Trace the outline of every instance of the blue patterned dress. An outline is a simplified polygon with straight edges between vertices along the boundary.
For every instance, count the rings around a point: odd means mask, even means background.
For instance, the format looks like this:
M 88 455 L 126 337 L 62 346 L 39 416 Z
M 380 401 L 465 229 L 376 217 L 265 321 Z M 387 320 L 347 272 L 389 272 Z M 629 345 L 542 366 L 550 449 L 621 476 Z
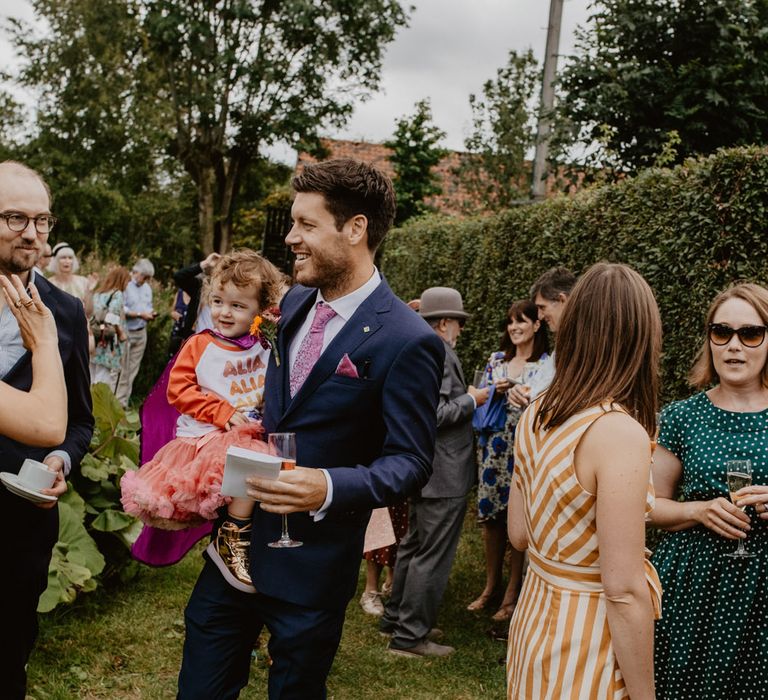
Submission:
M 500 432 L 481 432 L 477 434 L 478 490 L 478 522 L 505 519 L 514 465 L 513 453 L 515 429 L 523 410 L 508 404 L 507 409 L 507 418 L 504 430 Z M 526 363 L 519 379 L 528 384 L 546 366 L 548 356 L 545 352 L 538 361 Z M 504 353 L 500 351 L 491 355 L 486 366 L 486 375 L 495 380 L 502 376 L 501 369 L 504 363 Z

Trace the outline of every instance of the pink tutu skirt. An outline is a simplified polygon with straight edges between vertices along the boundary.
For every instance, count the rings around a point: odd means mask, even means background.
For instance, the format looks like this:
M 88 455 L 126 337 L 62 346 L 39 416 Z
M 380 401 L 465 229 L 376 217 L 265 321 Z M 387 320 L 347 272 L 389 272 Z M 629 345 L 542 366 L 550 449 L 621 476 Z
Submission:
M 187 528 L 217 517 L 217 509 L 229 502 L 229 498 L 221 495 L 220 491 L 227 448 L 235 446 L 266 453 L 268 448 L 263 440 L 264 431 L 260 423 L 249 423 L 226 432 L 217 430 L 198 438 L 176 438 L 157 451 L 153 459 L 145 464 L 137 471 L 126 472 L 121 479 L 121 501 L 126 512 L 155 527 L 173 530 Z

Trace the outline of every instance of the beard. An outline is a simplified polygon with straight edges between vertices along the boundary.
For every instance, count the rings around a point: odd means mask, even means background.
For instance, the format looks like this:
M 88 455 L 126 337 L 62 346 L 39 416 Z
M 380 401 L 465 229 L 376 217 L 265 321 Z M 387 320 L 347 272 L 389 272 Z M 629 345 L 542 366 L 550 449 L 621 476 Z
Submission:
M 345 256 L 341 254 L 334 255 L 330 254 L 313 252 L 311 256 L 311 269 L 297 272 L 297 281 L 304 286 L 319 288 L 325 297 L 333 297 L 338 296 L 338 292 L 345 290 L 354 275 L 354 271 L 351 261 Z
M 23 275 L 31 270 L 37 262 L 42 251 L 14 248 L 8 258 L 0 260 L 0 267 L 9 274 Z

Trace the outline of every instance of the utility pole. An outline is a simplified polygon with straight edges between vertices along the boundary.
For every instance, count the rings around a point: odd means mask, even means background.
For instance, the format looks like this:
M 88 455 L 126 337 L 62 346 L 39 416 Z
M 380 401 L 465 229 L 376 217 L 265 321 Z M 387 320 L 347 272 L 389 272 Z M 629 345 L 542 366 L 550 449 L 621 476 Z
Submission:
M 551 126 L 551 120 L 549 116 L 554 106 L 554 82 L 557 70 L 560 33 L 563 5 L 564 0 L 550 0 L 549 20 L 545 53 L 539 117 L 538 124 L 531 193 L 533 198 L 537 200 L 543 199 L 546 194 L 546 184 L 548 149 Z

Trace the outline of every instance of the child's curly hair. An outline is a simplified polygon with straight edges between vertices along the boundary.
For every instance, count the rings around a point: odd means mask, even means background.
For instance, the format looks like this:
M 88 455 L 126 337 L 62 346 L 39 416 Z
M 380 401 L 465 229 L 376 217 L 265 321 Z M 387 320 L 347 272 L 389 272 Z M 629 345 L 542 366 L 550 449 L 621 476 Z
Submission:
M 204 298 L 207 304 L 212 287 L 230 282 L 238 288 L 249 288 L 254 290 L 259 306 L 259 310 L 263 311 L 277 304 L 281 298 L 283 283 L 283 274 L 270 262 L 254 251 L 246 248 L 235 250 L 222 256 L 217 263 L 205 283 Z

